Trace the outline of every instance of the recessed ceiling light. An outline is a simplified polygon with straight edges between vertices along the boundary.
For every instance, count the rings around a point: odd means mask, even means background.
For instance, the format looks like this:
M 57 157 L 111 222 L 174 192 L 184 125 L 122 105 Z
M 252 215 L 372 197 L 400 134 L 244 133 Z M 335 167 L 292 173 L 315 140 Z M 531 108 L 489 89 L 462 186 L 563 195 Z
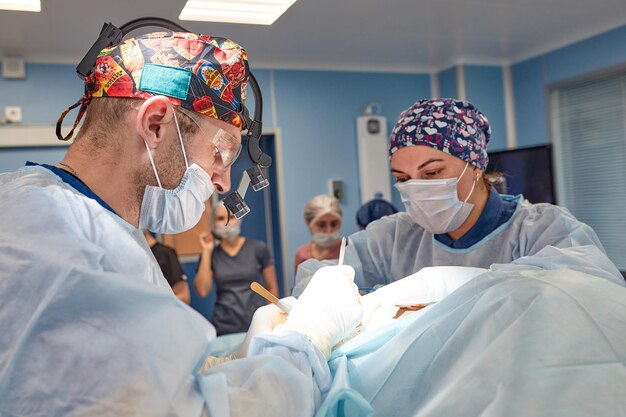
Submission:
M 179 20 L 205 21 L 229 23 L 255 24 L 271 25 L 297 0 L 188 0 L 179 16 Z
M 41 0 L 0 0 L 0 9 L 3 10 L 22 11 L 37 12 L 41 12 Z

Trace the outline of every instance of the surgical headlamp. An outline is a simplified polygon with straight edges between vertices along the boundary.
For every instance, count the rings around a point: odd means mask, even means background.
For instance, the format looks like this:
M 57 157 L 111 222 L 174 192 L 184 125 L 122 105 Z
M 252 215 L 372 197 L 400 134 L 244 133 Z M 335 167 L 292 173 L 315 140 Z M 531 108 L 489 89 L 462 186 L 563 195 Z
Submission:
M 268 186 L 269 182 L 261 169 L 270 167 L 273 159 L 261 150 L 259 143 L 262 131 L 262 95 L 258 84 L 253 74 L 249 72 L 249 85 L 252 90 L 255 102 L 255 109 L 253 118 L 251 118 L 246 107 L 241 103 L 238 111 L 243 121 L 243 127 L 247 132 L 247 149 L 254 166 L 244 172 L 237 190 L 228 195 L 223 201 L 227 210 L 239 219 L 249 213 L 250 209 L 244 200 L 247 189 L 250 184 L 256 192 Z M 130 21 L 118 28 L 110 23 L 104 23 L 98 38 L 75 69 L 80 78 L 84 79 L 93 71 L 97 57 L 102 50 L 122 42 L 124 37 L 130 32 L 143 27 L 159 27 L 174 31 L 185 32 L 190 32 L 180 25 L 167 19 L 155 17 L 146 17 Z

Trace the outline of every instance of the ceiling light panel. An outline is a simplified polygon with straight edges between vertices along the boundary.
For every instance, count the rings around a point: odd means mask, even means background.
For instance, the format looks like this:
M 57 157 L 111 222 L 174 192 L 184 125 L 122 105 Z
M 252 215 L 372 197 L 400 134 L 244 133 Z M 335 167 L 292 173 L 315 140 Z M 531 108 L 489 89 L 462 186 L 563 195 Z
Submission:
M 0 10 L 22 11 L 37 12 L 41 12 L 41 0 L 0 0 Z
M 203 21 L 229 23 L 271 25 L 297 0 L 188 0 L 179 16 L 179 20 Z

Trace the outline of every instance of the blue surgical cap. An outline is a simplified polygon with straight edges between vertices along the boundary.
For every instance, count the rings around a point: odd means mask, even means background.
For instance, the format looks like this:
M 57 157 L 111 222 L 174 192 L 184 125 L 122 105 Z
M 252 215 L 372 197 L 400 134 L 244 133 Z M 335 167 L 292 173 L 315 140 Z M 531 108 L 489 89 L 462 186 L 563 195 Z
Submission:
M 397 213 L 398 211 L 391 203 L 383 199 L 381 194 L 377 194 L 375 198 L 362 205 L 357 212 L 356 216 L 357 224 L 364 229 L 369 223 L 387 215 Z

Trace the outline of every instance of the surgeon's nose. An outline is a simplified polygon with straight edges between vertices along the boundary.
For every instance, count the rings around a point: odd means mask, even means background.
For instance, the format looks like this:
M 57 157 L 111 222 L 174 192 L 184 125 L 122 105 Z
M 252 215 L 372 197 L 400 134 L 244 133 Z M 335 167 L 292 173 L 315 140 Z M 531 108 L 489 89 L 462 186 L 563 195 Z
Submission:
M 230 189 L 231 184 L 230 171 L 230 167 L 226 169 L 219 172 L 215 172 L 212 177 L 212 181 L 218 193 L 221 194 L 228 192 Z

